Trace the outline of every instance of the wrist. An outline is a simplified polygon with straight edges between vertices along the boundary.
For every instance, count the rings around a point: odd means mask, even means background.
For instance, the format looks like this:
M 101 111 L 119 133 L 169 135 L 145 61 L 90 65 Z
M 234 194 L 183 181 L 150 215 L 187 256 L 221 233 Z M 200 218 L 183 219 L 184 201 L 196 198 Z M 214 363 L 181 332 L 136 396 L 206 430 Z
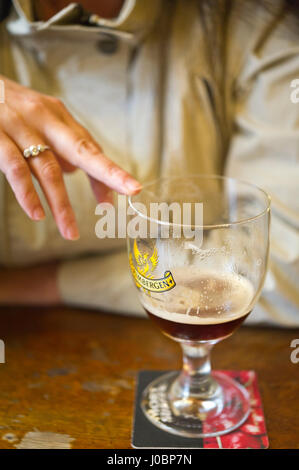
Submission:
M 57 281 L 57 271 L 60 264 L 56 262 L 48 264 L 30 267 L 14 268 L 4 268 L 0 270 L 0 303 L 10 305 L 53 305 L 61 303 L 61 295 L 60 297 Z

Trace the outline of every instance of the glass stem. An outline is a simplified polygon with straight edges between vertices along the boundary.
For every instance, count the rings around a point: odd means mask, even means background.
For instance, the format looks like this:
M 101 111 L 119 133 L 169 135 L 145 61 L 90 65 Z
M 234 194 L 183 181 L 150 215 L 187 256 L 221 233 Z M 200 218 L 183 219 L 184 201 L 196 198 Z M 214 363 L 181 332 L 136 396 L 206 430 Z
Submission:
M 198 343 L 194 343 L 182 342 L 181 345 L 183 352 L 183 367 L 181 372 L 173 384 L 171 394 L 173 398 L 182 398 L 191 397 L 205 399 L 209 399 L 219 393 L 219 387 L 216 381 L 211 376 L 210 352 L 216 342 Z

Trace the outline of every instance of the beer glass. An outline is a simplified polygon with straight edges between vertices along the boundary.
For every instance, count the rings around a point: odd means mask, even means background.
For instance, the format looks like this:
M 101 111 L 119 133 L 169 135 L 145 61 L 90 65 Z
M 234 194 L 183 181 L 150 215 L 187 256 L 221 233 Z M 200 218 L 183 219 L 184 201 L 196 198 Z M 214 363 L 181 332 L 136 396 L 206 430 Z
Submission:
M 242 323 L 251 312 L 260 294 L 266 273 L 269 244 L 270 198 L 263 190 L 253 185 L 231 178 L 216 176 L 188 176 L 163 178 L 145 185 L 139 194 L 128 197 L 130 218 L 127 229 L 129 262 L 140 301 L 151 320 L 160 328 L 163 333 L 181 345 L 183 354 L 183 370 L 163 374 L 143 390 L 141 407 L 148 419 L 159 428 L 174 434 L 187 437 L 209 437 L 222 435 L 239 427 L 248 417 L 250 410 L 249 398 L 246 389 L 223 373 L 211 371 L 210 352 L 214 345 L 231 335 Z

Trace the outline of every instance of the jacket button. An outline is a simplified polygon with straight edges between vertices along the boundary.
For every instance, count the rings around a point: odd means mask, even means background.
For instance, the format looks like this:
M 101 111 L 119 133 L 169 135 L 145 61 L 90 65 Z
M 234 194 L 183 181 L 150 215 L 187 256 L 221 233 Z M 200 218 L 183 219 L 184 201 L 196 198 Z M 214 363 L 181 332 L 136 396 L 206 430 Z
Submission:
M 118 47 L 118 42 L 119 42 L 117 37 L 107 33 L 103 33 L 100 38 L 97 42 L 97 49 L 104 54 L 108 55 L 113 54 L 117 51 Z

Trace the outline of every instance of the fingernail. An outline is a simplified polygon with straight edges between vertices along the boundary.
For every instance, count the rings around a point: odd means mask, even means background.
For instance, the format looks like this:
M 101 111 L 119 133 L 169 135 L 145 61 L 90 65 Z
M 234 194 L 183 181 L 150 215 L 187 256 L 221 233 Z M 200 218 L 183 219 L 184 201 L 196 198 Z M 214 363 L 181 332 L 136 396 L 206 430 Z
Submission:
M 34 220 L 41 220 L 45 218 L 45 213 L 42 207 L 38 207 L 34 210 L 33 215 Z
M 134 180 L 128 180 L 125 185 L 128 190 L 132 193 L 139 192 L 142 188 L 142 186 L 138 181 Z
M 67 239 L 72 240 L 76 240 L 80 238 L 79 232 L 77 227 L 76 225 L 72 225 L 68 227 L 66 231 L 66 235 Z

